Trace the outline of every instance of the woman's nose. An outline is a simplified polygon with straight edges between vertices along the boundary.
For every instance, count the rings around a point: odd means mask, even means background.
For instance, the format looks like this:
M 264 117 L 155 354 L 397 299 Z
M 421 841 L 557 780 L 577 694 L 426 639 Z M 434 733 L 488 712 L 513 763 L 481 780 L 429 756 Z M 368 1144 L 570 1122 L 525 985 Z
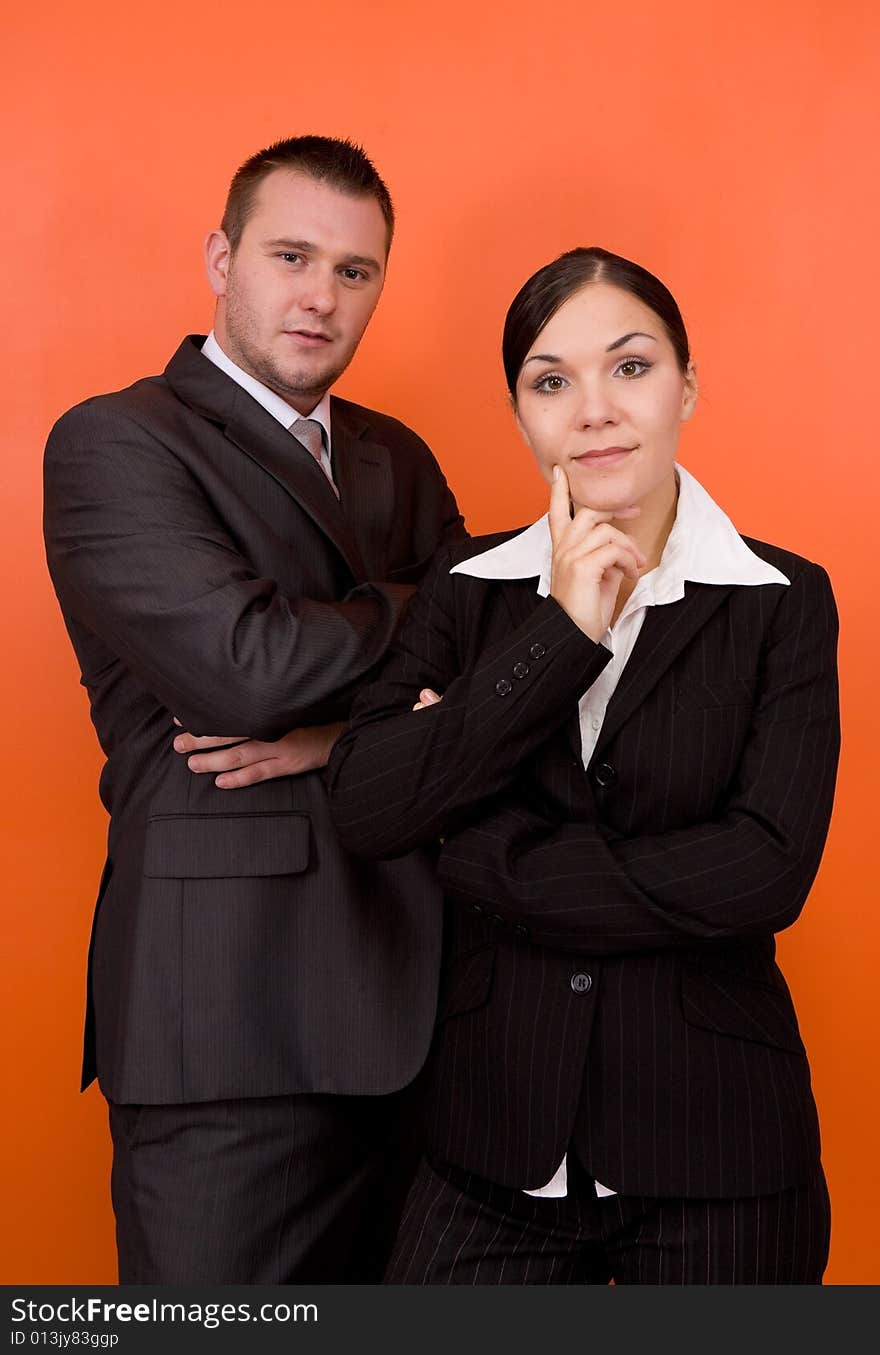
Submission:
M 580 398 L 577 412 L 579 424 L 583 427 L 596 427 L 616 424 L 620 419 L 614 390 L 610 389 L 607 382 L 598 379 L 584 381 L 580 388 Z

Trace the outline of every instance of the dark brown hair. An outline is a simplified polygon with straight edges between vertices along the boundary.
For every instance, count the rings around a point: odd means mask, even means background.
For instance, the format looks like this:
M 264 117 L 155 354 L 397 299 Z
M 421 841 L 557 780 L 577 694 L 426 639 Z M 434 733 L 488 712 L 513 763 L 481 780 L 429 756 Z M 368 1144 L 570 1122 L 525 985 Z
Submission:
M 239 167 L 231 181 L 221 225 L 234 253 L 253 208 L 257 191 L 261 182 L 278 168 L 298 171 L 352 196 L 373 196 L 381 208 L 387 228 L 387 245 L 390 250 L 394 229 L 394 209 L 388 189 L 363 149 L 351 141 L 312 135 L 281 140 L 256 153 Z
M 515 400 L 516 383 L 523 363 L 538 334 L 564 303 L 589 283 L 602 282 L 629 292 L 650 308 L 662 322 L 674 349 L 679 367 L 684 375 L 690 360 L 689 341 L 678 305 L 666 286 L 656 277 L 638 264 L 598 247 L 579 247 L 566 252 L 539 270 L 527 280 L 512 302 L 505 320 L 502 345 L 504 369 L 511 398 Z

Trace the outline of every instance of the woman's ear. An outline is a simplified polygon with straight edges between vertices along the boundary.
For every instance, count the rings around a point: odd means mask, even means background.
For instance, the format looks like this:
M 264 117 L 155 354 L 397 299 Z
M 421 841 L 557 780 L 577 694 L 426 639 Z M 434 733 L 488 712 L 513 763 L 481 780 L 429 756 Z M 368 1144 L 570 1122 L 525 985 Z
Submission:
M 531 441 L 518 413 L 515 397 L 511 395 L 509 398 L 512 411 L 517 429 L 527 446 L 531 451 Z
M 690 419 L 695 409 L 698 397 L 698 386 L 696 366 L 693 361 L 689 361 L 684 377 L 682 397 L 681 422 L 686 421 Z

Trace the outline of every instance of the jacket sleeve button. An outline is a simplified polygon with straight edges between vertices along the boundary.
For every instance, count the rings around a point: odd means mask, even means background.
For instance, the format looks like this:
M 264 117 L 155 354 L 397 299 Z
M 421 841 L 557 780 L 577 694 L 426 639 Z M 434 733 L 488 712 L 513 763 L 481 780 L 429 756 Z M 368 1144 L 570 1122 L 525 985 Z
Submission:
M 512 684 L 507 678 L 502 678 L 495 683 L 495 693 L 502 697 L 509 694 L 512 690 Z

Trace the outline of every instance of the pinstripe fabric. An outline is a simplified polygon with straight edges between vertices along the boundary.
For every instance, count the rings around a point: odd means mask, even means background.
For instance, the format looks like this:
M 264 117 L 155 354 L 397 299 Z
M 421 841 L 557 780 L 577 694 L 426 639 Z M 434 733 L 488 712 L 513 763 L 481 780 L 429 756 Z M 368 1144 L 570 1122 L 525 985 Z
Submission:
M 444 551 L 413 603 L 380 676 L 361 696 L 331 760 L 332 811 L 350 850 L 382 858 L 432 843 L 449 906 L 447 958 L 432 1059 L 427 1141 L 436 1157 L 504 1186 L 534 1188 L 548 1180 L 571 1142 L 593 1177 L 624 1195 L 728 1198 L 768 1194 L 803 1183 L 819 1166 L 819 1133 L 807 1061 L 788 989 L 775 961 L 774 933 L 796 921 L 819 865 L 831 810 L 839 742 L 835 604 L 824 570 L 788 552 L 750 540 L 749 547 L 791 579 L 791 587 L 688 586 L 682 601 L 650 610 L 612 701 L 586 775 L 580 761 L 576 701 L 608 659 L 552 601 L 535 599 L 533 581 L 501 583 L 448 574 L 450 562 L 485 549 L 501 536 Z M 409 708 L 423 685 L 445 693 L 441 704 L 412 714 Z
M 290 1096 L 162 1106 L 109 1106 L 114 1147 L 112 1193 L 116 1216 L 120 1284 L 180 1284 L 328 1282 L 379 1283 L 416 1160 L 409 1092 L 385 1097 Z
M 827 1191 L 821 1170 L 803 1185 L 770 1195 L 728 1200 L 678 1200 L 615 1196 L 599 1200 L 574 1160 L 568 1196 L 560 1199 L 534 1199 L 442 1164 L 422 1164 L 409 1195 L 385 1283 L 481 1285 L 518 1284 L 712 1285 L 820 1285 L 827 1262 L 830 1236 L 830 1215 Z

